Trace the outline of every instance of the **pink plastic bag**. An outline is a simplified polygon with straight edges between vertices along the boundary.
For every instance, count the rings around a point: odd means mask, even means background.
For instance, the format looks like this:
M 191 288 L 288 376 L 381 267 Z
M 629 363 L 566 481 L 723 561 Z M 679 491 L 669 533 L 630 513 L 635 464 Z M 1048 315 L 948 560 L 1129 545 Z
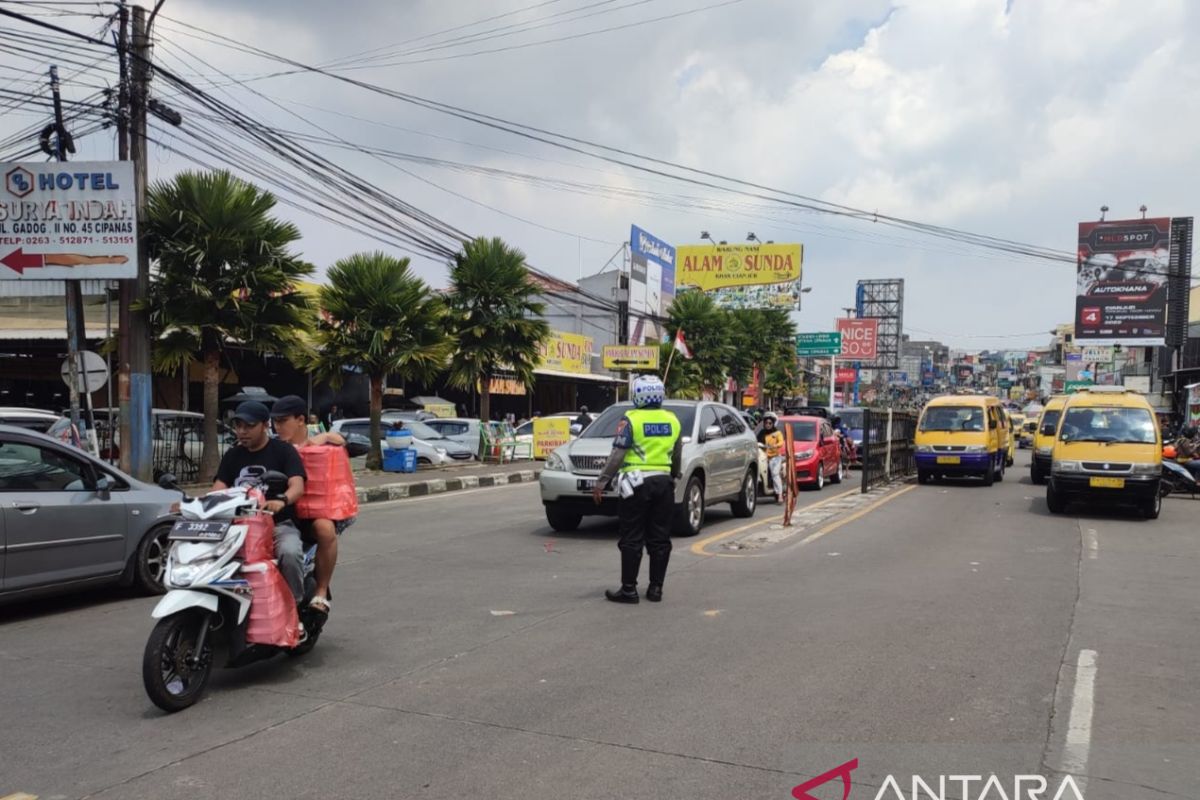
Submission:
M 295 600 L 284 578 L 273 562 L 267 561 L 265 571 L 244 572 L 243 576 L 250 583 L 253 593 L 247 622 L 246 639 L 248 643 L 272 645 L 289 648 L 295 647 L 299 640 L 299 621 Z

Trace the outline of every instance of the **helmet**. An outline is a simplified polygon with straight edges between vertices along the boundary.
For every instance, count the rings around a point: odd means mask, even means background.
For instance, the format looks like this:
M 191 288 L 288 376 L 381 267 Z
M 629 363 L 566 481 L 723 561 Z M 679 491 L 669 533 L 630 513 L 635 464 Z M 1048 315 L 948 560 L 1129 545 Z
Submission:
M 1186 438 L 1191 439 L 1197 437 L 1197 428 L 1193 426 L 1187 426 L 1181 431 L 1181 435 Z
M 638 408 L 661 405 L 665 399 L 665 387 L 661 379 L 654 375 L 641 375 L 634 380 L 631 396 L 634 406 Z
M 776 413 L 772 411 L 768 411 L 763 414 L 762 418 L 764 422 L 768 420 L 772 422 L 778 422 L 778 417 Z

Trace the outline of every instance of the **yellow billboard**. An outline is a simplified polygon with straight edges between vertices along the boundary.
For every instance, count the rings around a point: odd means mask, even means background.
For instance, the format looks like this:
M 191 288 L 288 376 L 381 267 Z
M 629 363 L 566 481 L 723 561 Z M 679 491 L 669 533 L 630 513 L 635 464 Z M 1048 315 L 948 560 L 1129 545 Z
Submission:
M 548 418 L 534 418 L 533 423 L 533 458 L 538 459 L 545 459 L 554 450 L 570 441 L 570 417 L 550 417 Z
M 586 375 L 591 372 L 591 355 L 593 347 L 593 338 L 576 334 L 557 331 L 551 331 L 549 337 L 539 346 L 540 354 L 539 366 L 543 368 Z
M 740 243 L 711 245 L 684 245 L 676 248 L 676 285 L 695 287 L 705 291 L 730 287 L 796 282 L 801 278 L 803 246 L 799 244 Z

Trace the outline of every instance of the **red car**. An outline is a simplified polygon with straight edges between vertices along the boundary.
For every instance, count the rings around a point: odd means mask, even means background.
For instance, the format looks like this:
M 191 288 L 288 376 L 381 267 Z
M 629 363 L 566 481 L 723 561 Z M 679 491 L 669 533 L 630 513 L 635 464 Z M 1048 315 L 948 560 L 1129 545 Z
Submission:
M 845 474 L 839 439 L 827 419 L 811 416 L 786 416 L 779 419 L 780 428 L 790 428 L 793 434 L 796 477 L 798 485 L 810 485 L 819 490 L 828 482 L 840 484 Z

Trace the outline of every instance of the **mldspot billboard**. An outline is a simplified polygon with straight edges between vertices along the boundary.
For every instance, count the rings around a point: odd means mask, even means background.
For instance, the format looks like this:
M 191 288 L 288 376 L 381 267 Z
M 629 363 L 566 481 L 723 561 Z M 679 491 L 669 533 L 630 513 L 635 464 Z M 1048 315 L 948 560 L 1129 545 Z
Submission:
M 1171 222 L 1168 217 L 1136 220 L 1079 223 L 1077 275 L 1076 317 L 1074 338 L 1076 342 L 1092 341 L 1131 346 L 1151 346 L 1165 344 L 1167 289 Z
M 631 269 L 629 292 L 629 343 L 635 345 L 660 342 L 665 331 L 657 319 L 664 317 L 673 300 L 675 292 L 675 248 L 633 224 L 630 241 Z

